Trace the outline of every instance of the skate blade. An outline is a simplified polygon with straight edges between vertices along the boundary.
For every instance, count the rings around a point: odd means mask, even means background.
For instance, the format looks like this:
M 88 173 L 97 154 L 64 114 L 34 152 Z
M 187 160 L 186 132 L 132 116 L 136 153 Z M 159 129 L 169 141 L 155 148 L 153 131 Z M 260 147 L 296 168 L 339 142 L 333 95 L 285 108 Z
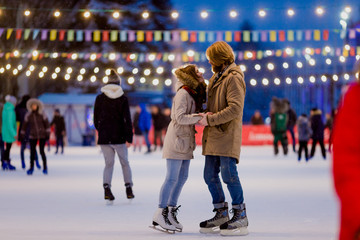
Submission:
M 216 234 L 220 233 L 220 227 L 218 226 L 214 226 L 216 227 L 208 228 L 200 228 L 200 233 L 207 234 Z
M 231 230 L 222 230 L 220 231 L 220 235 L 225 236 L 241 236 L 248 235 L 249 233 L 247 227 L 241 227 L 243 228 L 239 228 Z
M 110 206 L 113 205 L 114 201 L 112 200 L 106 200 L 106 205 Z
M 170 234 L 175 234 L 175 230 L 171 230 L 160 228 L 162 227 L 157 227 L 153 225 L 151 226 L 149 226 L 149 228 L 162 232 Z

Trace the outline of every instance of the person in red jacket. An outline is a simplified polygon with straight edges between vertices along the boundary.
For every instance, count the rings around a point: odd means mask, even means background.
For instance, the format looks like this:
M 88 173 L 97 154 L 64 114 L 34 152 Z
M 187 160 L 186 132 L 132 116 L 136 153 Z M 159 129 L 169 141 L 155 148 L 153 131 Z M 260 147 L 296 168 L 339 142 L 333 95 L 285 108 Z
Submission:
M 360 154 L 360 130 L 359 126 L 360 112 L 360 80 L 356 83 L 351 85 L 348 89 L 339 108 L 339 111 L 336 117 L 333 135 L 333 173 L 335 189 L 339 198 L 341 207 L 341 223 L 339 237 L 340 240 L 360 240 Z

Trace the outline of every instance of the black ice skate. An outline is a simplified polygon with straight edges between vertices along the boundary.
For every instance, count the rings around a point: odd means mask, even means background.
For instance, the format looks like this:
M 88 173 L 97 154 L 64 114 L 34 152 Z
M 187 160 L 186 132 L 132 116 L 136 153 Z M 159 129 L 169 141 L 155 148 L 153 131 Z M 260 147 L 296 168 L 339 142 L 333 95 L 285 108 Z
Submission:
M 227 202 L 225 202 L 225 206 L 222 208 L 214 209 L 213 212 L 215 212 L 215 216 L 212 218 L 208 220 L 204 221 L 200 223 L 200 233 L 219 233 L 220 231 L 220 225 L 224 224 L 225 222 L 229 221 L 228 206 Z
M 105 184 L 103 185 L 104 189 L 104 199 L 109 201 L 109 203 L 113 203 L 112 202 L 115 198 L 112 193 L 110 188 L 109 184 Z
M 153 217 L 153 219 L 152 226 L 149 226 L 150 228 L 167 233 L 174 234 L 176 230 L 176 227 L 172 225 L 168 218 L 169 210 L 167 207 L 165 208 L 158 208 Z
M 242 204 L 241 204 L 239 209 L 232 209 L 233 215 L 232 219 L 225 223 L 220 226 L 220 234 L 224 236 L 238 236 L 247 235 L 248 233 L 248 228 L 247 230 L 248 225 L 248 221 L 246 213 L 245 203 L 244 203 Z
M 128 199 L 133 199 L 135 197 L 132 190 L 131 185 L 128 183 L 125 184 L 126 188 L 126 195 Z

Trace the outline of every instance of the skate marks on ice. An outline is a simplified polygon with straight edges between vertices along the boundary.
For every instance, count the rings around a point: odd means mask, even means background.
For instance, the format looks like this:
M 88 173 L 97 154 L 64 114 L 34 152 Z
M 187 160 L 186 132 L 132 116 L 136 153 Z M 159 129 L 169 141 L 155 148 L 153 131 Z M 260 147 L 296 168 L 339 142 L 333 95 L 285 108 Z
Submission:
M 176 231 L 172 230 L 165 229 L 163 228 L 159 225 L 151 225 L 153 226 L 149 226 L 149 228 L 162 232 L 169 234 L 175 234 Z

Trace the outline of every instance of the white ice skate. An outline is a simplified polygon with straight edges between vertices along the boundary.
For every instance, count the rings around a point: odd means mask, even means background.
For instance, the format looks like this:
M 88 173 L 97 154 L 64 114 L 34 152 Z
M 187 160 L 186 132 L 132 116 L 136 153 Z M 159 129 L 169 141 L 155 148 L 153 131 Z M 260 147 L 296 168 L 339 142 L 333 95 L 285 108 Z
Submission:
M 153 229 L 167 233 L 174 234 L 176 230 L 176 227 L 171 224 L 168 218 L 168 213 L 169 211 L 167 207 L 165 208 L 158 208 L 153 217 L 153 219 L 152 226 L 148 226 Z
M 176 231 L 181 232 L 182 232 L 183 226 L 177 219 L 176 214 L 177 216 L 178 209 L 182 206 L 180 205 L 177 207 L 173 207 L 169 206 L 168 218 L 170 222 L 176 229 Z

